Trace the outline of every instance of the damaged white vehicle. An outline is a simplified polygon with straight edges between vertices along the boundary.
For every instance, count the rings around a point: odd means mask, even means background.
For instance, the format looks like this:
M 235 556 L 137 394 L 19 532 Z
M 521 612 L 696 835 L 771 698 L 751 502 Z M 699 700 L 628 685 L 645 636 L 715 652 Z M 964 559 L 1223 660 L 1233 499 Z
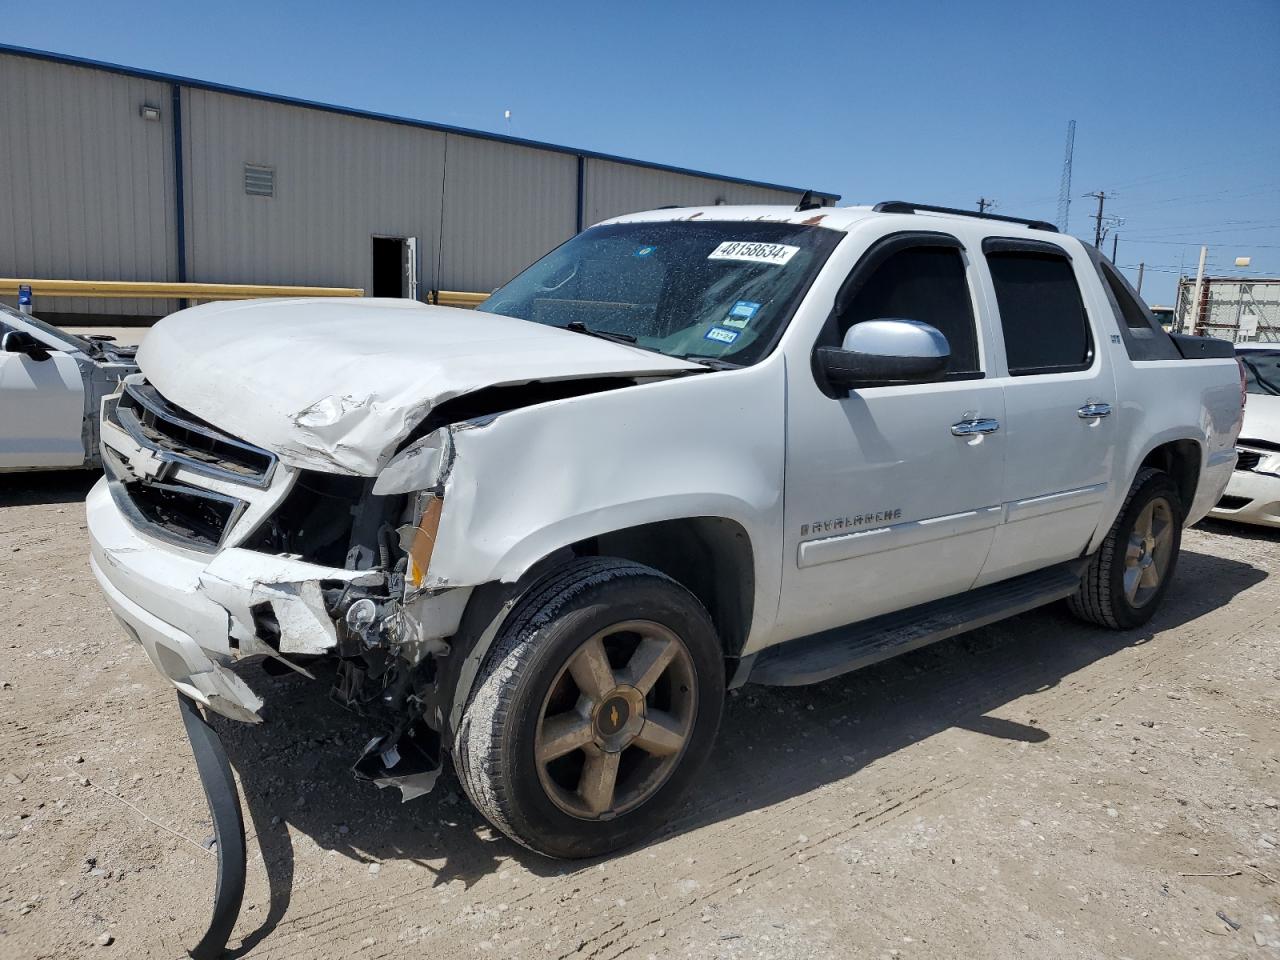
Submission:
M 230 665 L 251 656 L 306 673 L 320 656 L 338 661 L 332 696 L 383 724 L 357 771 L 412 796 L 428 790 L 448 752 L 472 801 L 500 830 L 533 849 L 559 858 L 602 854 L 653 833 L 712 748 L 727 686 L 813 682 L 1064 597 L 1082 617 L 1118 629 L 1149 619 L 1172 578 L 1182 529 L 1216 504 L 1232 471 L 1243 392 L 1229 343 L 1167 335 L 1097 251 L 1039 224 L 893 202 L 849 209 L 711 207 L 633 214 L 584 231 L 500 289 L 476 312 L 393 301 L 306 300 L 205 305 L 166 318 L 139 352 L 141 372 L 103 406 L 104 479 L 87 500 L 93 569 L 119 620 L 184 696 L 230 718 L 256 722 L 264 704 L 251 672 Z
M 111 337 L 73 335 L 0 303 L 0 473 L 97 467 L 99 455 L 98 431 L 102 399 L 116 390 L 122 378 L 137 371 L 134 347 L 114 345 Z

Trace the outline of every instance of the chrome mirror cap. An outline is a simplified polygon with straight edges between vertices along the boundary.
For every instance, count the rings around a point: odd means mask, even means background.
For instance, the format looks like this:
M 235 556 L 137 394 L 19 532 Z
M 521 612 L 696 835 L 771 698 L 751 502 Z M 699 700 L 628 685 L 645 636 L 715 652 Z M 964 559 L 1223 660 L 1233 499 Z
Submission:
M 866 321 L 852 325 L 844 336 L 842 346 L 844 350 L 868 356 L 943 359 L 950 357 L 950 350 L 946 337 L 931 325 L 915 320 L 896 318 L 885 318 Z

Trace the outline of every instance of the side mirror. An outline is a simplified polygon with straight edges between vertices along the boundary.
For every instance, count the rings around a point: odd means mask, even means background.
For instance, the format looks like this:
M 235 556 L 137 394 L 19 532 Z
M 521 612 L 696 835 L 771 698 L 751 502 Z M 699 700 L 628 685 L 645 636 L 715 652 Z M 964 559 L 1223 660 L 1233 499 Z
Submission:
M 36 361 L 43 361 L 49 359 L 50 354 L 46 346 L 29 333 L 25 331 L 8 331 L 0 339 L 0 352 L 24 354 Z
M 861 322 L 852 326 L 845 335 L 841 348 L 819 347 L 816 352 L 817 363 L 830 385 L 842 389 L 932 381 L 944 373 L 950 356 L 950 348 L 945 336 L 938 329 L 919 321 L 896 318 L 886 318 Z

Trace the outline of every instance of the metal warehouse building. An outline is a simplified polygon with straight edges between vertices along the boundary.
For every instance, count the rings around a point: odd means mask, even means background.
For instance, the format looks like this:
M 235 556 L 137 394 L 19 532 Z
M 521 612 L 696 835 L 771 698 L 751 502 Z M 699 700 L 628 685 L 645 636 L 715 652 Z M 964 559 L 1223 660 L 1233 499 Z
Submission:
M 1238 342 L 1259 342 L 1280 343 L 1280 278 L 1248 278 L 1228 277 L 1205 277 L 1197 290 L 1195 277 L 1180 277 L 1175 311 L 1176 328 L 1183 331 L 1223 338 Z
M 488 291 L 585 226 L 618 214 L 665 205 L 797 202 L 802 189 L 691 171 L 581 150 L 232 88 L 184 78 L 0 45 L 0 277 L 19 278 L 275 284 L 358 287 L 373 295 L 426 297 L 430 290 Z M 173 301 L 43 298 L 37 308 L 41 315 L 156 317 L 177 308 Z M 834 203 L 838 194 L 815 194 L 821 203 Z

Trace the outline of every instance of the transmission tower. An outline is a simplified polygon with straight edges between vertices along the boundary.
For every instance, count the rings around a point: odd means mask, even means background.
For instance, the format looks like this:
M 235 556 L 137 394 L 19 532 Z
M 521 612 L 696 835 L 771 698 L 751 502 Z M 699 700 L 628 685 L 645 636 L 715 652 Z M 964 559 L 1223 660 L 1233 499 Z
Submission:
M 1072 166 L 1076 121 L 1072 120 L 1068 123 L 1064 158 L 1058 203 L 1057 218 L 1057 224 L 1059 231 L 1065 234 L 1068 228 L 1069 209 L 1071 201 Z

